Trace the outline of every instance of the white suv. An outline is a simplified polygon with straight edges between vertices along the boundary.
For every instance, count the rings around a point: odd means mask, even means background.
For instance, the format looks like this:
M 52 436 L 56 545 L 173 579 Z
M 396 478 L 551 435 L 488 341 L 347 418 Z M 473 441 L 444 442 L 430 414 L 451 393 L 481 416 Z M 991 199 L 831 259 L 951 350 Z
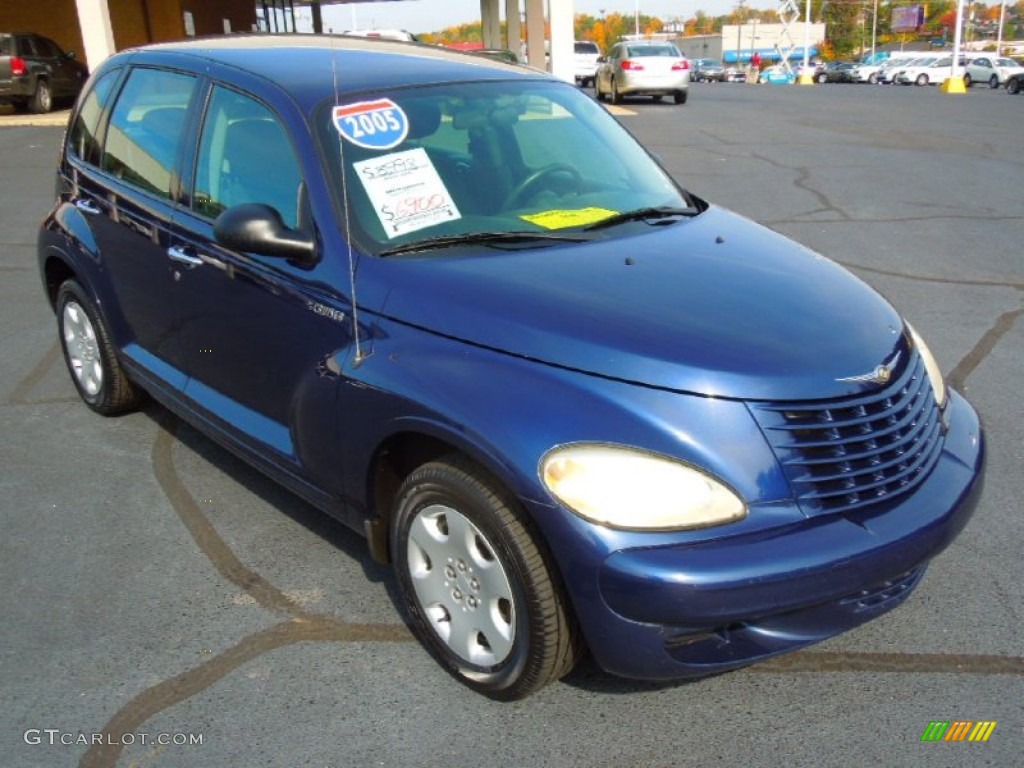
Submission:
M 574 76 L 577 84 L 583 86 L 593 85 L 600 55 L 600 50 L 596 43 L 589 41 L 574 41 Z

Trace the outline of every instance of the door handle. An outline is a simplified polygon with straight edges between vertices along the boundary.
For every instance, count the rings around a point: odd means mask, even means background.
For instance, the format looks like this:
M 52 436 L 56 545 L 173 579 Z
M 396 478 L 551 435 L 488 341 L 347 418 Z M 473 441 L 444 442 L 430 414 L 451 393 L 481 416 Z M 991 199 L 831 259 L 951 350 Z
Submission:
M 86 198 L 79 198 L 74 201 L 74 206 L 85 213 L 92 215 L 97 215 L 102 213 L 102 209 L 97 204 L 91 200 Z
M 171 246 L 166 252 L 169 258 L 184 265 L 190 269 L 195 267 L 200 266 L 204 263 L 203 259 L 193 253 L 189 253 L 189 249 L 179 246 Z

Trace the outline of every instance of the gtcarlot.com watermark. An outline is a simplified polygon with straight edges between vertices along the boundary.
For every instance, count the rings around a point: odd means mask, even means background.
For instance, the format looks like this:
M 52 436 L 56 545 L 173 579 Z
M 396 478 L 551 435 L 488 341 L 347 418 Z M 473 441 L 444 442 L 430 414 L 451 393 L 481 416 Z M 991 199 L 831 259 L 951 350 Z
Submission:
M 119 746 L 142 745 L 160 745 L 191 746 L 203 744 L 204 734 L 180 732 L 174 733 L 125 733 L 121 734 L 99 733 L 88 733 L 51 728 L 32 728 L 26 730 L 23 735 L 24 742 L 29 745 L 45 745 L 87 746 L 100 745 Z

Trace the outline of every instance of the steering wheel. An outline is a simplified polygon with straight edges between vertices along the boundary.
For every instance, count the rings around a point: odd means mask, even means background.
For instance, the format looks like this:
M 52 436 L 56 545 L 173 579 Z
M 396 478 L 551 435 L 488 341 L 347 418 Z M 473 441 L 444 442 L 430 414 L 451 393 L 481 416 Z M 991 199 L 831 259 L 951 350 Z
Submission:
M 569 164 L 561 163 L 556 163 L 542 167 L 530 174 L 520 182 L 516 186 L 507 196 L 504 202 L 504 208 L 510 208 L 519 207 L 530 191 L 539 185 L 541 181 L 552 175 L 563 174 L 571 177 L 577 187 L 581 185 L 583 180 L 578 170 Z

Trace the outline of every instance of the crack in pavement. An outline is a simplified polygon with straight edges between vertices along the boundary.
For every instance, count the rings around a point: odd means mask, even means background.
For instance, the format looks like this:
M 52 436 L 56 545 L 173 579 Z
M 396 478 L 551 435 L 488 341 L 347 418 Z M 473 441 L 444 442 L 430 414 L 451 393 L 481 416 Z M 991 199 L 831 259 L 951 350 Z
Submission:
M 54 341 L 37 364 L 21 381 L 7 399 L 6 405 L 25 405 L 31 403 L 26 399 L 29 392 L 40 383 L 49 369 L 62 355 L 58 340 Z
M 413 639 L 404 626 L 377 624 L 354 624 L 324 616 L 294 617 L 245 637 L 236 644 L 203 664 L 145 689 L 119 710 L 103 728 L 103 743 L 93 744 L 79 762 L 79 768 L 107 768 L 115 766 L 123 751 L 124 735 L 136 733 L 142 725 L 155 715 L 203 691 L 242 665 L 272 650 L 303 642 L 399 642 Z
M 950 278 L 914 274 L 861 265 L 851 262 L 832 259 L 837 263 L 848 269 L 852 269 L 880 275 L 922 282 L 949 285 L 1001 288 L 1009 288 L 1024 291 L 1024 282 L 1003 282 L 991 280 Z M 815 223 L 813 222 L 800 222 L 804 223 Z
M 994 349 L 998 343 L 1011 329 L 1018 318 L 1024 313 L 1024 308 L 1003 313 L 964 358 L 958 363 L 947 377 L 948 383 L 955 389 L 962 392 L 969 377 Z

